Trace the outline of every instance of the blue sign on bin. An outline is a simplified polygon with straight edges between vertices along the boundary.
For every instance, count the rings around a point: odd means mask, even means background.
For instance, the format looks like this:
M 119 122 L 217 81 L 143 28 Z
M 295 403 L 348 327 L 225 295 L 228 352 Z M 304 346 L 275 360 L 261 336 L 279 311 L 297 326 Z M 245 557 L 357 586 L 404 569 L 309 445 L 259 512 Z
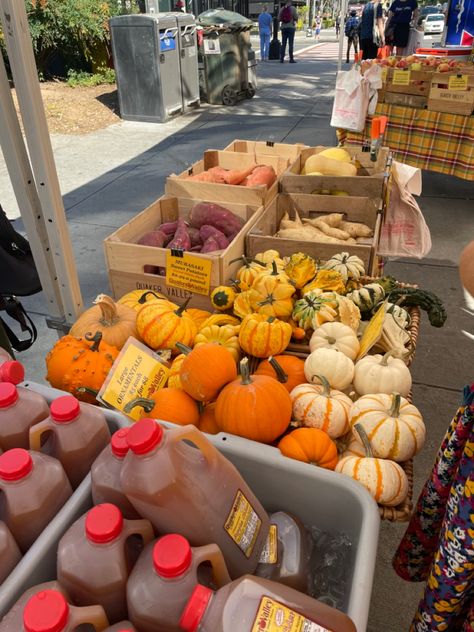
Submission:
M 168 35 L 164 34 L 160 34 L 160 51 L 163 52 L 174 50 L 176 49 L 176 41 L 174 37 L 169 37 Z

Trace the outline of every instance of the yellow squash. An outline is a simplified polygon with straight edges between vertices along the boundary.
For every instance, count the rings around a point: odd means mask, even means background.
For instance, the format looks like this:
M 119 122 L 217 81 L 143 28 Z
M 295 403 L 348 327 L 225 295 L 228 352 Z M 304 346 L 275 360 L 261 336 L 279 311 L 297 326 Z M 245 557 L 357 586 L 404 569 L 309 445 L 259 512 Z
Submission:
M 285 268 L 285 272 L 293 283 L 297 289 L 301 289 L 313 279 L 317 271 L 317 266 L 315 261 L 307 254 L 299 252 L 292 255 L 289 260 Z
M 272 266 L 272 271 L 267 273 L 261 273 L 254 282 L 251 288 L 254 292 L 250 298 L 253 304 L 254 311 L 261 314 L 286 320 L 291 316 L 293 309 L 293 301 L 292 297 L 295 292 L 295 287 L 290 283 L 286 274 L 278 271 L 276 264 L 273 262 Z
M 200 330 L 195 338 L 194 346 L 196 347 L 210 343 L 218 344 L 229 350 L 237 363 L 240 358 L 240 348 L 238 336 L 238 327 L 230 325 L 219 326 L 215 325 L 210 325 Z M 202 370 L 206 370 L 204 366 Z
M 314 279 L 304 286 L 302 293 L 305 294 L 313 290 L 333 291 L 341 294 L 345 294 L 346 288 L 342 275 L 338 272 L 334 270 L 321 269 L 319 271 Z

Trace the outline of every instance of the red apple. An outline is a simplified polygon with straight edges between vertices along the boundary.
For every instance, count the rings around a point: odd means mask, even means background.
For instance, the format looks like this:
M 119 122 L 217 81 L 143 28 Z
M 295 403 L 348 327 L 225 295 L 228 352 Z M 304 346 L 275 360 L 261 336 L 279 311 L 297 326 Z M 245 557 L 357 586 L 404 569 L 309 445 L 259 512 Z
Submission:
M 445 63 L 441 63 L 438 67 L 438 71 L 441 72 L 447 72 L 451 70 L 450 66 L 448 63 L 444 62 Z
M 408 64 L 405 59 L 400 59 L 396 64 L 396 68 L 405 69 L 403 68 L 408 68 Z

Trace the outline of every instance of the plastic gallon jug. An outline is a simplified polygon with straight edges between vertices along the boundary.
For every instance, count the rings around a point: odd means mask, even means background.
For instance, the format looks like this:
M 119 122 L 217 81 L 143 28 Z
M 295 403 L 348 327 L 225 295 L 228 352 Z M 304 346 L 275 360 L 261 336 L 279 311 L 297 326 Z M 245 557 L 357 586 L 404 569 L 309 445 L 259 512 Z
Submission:
M 104 630 L 109 623 L 102 607 L 97 605 L 85 607 L 77 607 L 70 605 L 62 592 L 55 590 L 44 590 L 37 593 L 30 598 L 23 609 L 23 632 L 76 632 L 79 626 L 87 624 L 91 626 L 98 632 Z
M 22 556 L 17 544 L 5 523 L 0 521 L 0 585 L 20 560 Z
M 284 512 L 277 512 L 270 515 L 271 524 L 268 538 L 255 573 L 258 576 L 280 582 L 302 592 L 307 592 L 309 574 L 309 564 L 311 552 L 310 537 L 301 521 L 297 518 Z
M 221 588 L 216 592 L 200 584 L 196 587 L 182 614 L 180 625 L 185 632 L 259 632 L 263 631 L 274 632 L 281 630 L 288 632 L 356 632 L 356 627 L 347 615 L 300 592 L 272 581 L 247 575 Z
M 0 519 L 5 522 L 19 546 L 21 551 L 25 552 L 49 523 L 72 494 L 72 489 L 62 466 L 58 460 L 41 453 L 14 448 L 0 455 L 0 490 L 3 498 L 0 504 Z
M 120 622 L 115 624 L 110 627 L 108 627 L 103 631 L 106 632 L 137 632 L 135 627 L 128 621 L 122 621 Z
M 129 544 L 128 538 L 134 535 L 141 536 L 145 545 L 154 538 L 153 528 L 148 520 L 124 520 L 120 510 L 113 504 L 103 504 L 94 507 L 72 525 L 59 542 L 57 557 L 57 578 L 68 593 L 75 604 L 79 606 L 98 604 L 104 608 L 110 622 L 114 623 L 126 617 L 126 584 L 130 573 L 138 555 Z
M 124 428 L 117 431 L 113 434 L 109 444 L 103 450 L 94 462 L 91 468 L 92 488 L 92 496 L 94 504 L 109 503 L 115 504 L 121 510 L 124 517 L 128 519 L 136 519 L 140 517 L 138 513 L 123 492 L 120 479 L 120 475 L 124 459 L 129 449 L 126 437 L 130 429 Z
M 204 576 L 214 582 L 215 586 L 220 587 L 231 581 L 221 552 L 218 546 L 213 544 L 195 548 L 191 547 L 187 539 L 180 535 L 170 534 L 147 546 L 141 555 L 130 576 L 127 587 L 127 600 L 129 617 L 141 632 L 180 632 L 179 621 L 181 614 L 197 583 L 201 582 Z M 200 565 L 206 562 L 211 563 L 212 575 L 200 573 Z
M 9 382 L 0 382 L 0 446 L 4 451 L 13 448 L 21 448 L 28 449 L 29 445 L 29 431 L 31 426 L 48 417 L 49 413 L 48 405 L 45 399 L 39 394 L 22 387 L 18 387 Z
M 72 395 L 67 395 L 58 398 L 51 403 L 49 417 L 31 428 L 29 436 L 31 449 L 41 451 L 56 458 L 61 462 L 74 489 L 78 486 L 89 472 L 93 462 L 110 440 L 110 434 L 105 417 L 99 408 L 89 404 L 81 403 Z M 44 434 L 45 440 L 41 441 Z
M 56 590 L 62 593 L 67 598 L 68 598 L 67 594 L 57 581 L 51 581 L 36 585 L 26 590 L 19 598 L 3 618 L 0 623 L 0 632 L 21 632 L 24 630 L 23 625 L 23 614 L 24 608 L 29 599 L 37 593 L 47 590 Z
M 195 426 L 190 425 L 178 428 L 164 429 L 153 419 L 142 419 L 131 428 L 127 438 L 130 450 L 125 458 L 121 474 L 122 489 L 141 516 L 149 518 L 158 533 L 180 533 L 194 546 L 216 543 L 221 550 L 231 577 L 237 577 L 255 570 L 269 530 L 269 518 L 262 506 L 236 469 L 205 437 Z
M 23 365 L 19 362 L 15 360 L 9 360 L 4 358 L 0 355 L 0 382 L 8 382 L 17 385 L 23 381 L 25 377 L 25 373 Z

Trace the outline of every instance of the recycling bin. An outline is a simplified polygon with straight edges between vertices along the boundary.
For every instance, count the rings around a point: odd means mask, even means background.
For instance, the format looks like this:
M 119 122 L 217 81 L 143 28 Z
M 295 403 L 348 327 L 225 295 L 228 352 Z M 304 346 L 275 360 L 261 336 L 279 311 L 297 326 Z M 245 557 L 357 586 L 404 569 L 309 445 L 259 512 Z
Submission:
M 176 13 L 171 14 L 177 19 L 178 35 L 178 45 L 180 66 L 182 99 L 183 111 L 188 111 L 197 107 L 200 105 L 200 95 L 198 65 L 198 50 L 197 46 L 196 23 L 194 16 L 192 14 Z
M 251 48 L 248 52 L 248 73 L 249 89 L 256 91 L 257 87 L 257 63 L 255 51 Z
M 153 122 L 165 122 L 183 111 L 178 44 L 178 30 L 176 18 L 169 14 L 154 13 L 117 16 L 109 20 L 113 56 L 121 117 L 126 120 Z

